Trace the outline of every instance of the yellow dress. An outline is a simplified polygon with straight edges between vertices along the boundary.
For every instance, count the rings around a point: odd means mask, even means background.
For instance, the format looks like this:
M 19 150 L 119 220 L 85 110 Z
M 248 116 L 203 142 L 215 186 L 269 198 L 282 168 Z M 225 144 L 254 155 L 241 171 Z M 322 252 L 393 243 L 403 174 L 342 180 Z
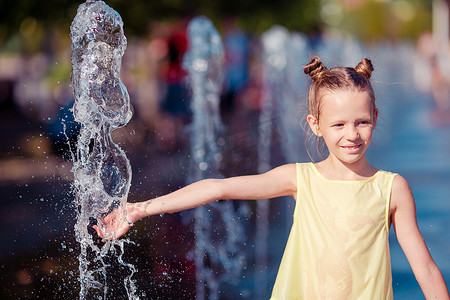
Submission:
M 321 175 L 313 163 L 296 164 L 297 174 L 297 201 L 294 213 L 294 220 L 273 290 L 271 300 L 284 300 L 303 299 L 307 300 L 322 299 L 344 300 L 357 299 L 393 299 L 391 268 L 388 238 L 389 231 L 388 220 L 390 197 L 393 180 L 396 174 L 380 170 L 369 179 L 362 181 L 340 181 L 330 180 Z

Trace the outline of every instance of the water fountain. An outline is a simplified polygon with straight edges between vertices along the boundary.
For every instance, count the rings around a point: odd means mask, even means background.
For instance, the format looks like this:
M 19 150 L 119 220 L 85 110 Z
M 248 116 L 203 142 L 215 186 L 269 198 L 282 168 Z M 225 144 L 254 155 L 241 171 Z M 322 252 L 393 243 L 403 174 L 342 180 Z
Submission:
M 123 31 L 123 23 L 119 14 L 102 1 L 89 0 L 85 3 L 80 5 L 71 26 L 72 52 L 72 87 L 75 99 L 73 111 L 75 120 L 81 124 L 81 128 L 73 160 L 75 203 L 77 208 L 76 238 L 82 248 L 79 256 L 80 286 L 80 299 L 89 299 L 95 297 L 106 299 L 108 291 L 107 258 L 110 253 L 116 255 L 119 263 L 129 269 L 129 275 L 123 280 L 129 298 L 137 299 L 136 288 L 132 277 L 136 270 L 134 266 L 123 261 L 124 245 L 128 240 L 112 240 L 101 245 L 95 242 L 88 229 L 95 221 L 102 228 L 102 217 L 113 209 L 126 203 L 131 180 L 131 166 L 123 150 L 112 140 L 111 131 L 128 123 L 132 115 L 127 89 L 120 80 L 121 60 L 125 50 L 127 41 Z
M 281 137 L 280 142 L 284 160 L 290 163 L 297 162 L 306 155 L 305 151 L 301 150 L 304 146 L 304 133 L 300 125 L 304 121 L 307 109 L 305 103 L 307 92 L 307 78 L 303 72 L 303 66 L 309 59 L 308 54 L 309 44 L 306 36 L 300 33 L 290 33 L 286 28 L 277 25 L 264 32 L 261 38 L 263 49 L 263 58 L 265 69 L 264 88 L 262 110 L 260 118 L 260 141 L 259 156 L 261 172 L 267 171 L 270 167 L 270 131 L 273 127 Z
M 221 37 L 208 18 L 201 16 L 191 20 L 188 27 L 189 47 L 183 59 L 183 66 L 188 72 L 188 82 L 192 92 L 191 99 L 192 121 L 190 128 L 191 165 L 189 170 L 188 183 L 211 177 L 221 178 L 220 165 L 222 157 L 218 143 L 219 135 L 224 129 L 220 117 L 220 96 L 224 75 L 224 52 Z M 236 280 L 243 267 L 242 263 L 243 255 L 240 247 L 244 238 L 242 225 L 235 221 L 236 214 L 231 201 L 219 201 L 194 209 L 192 217 L 194 222 L 195 244 L 194 254 L 196 267 L 196 299 L 219 299 L 219 285 L 224 282 L 228 282 Z
M 291 82 L 298 78 L 296 66 L 289 63 L 298 61 L 299 53 L 294 53 L 291 39 L 296 41 L 300 45 L 299 37 L 292 38 L 288 30 L 281 26 L 274 26 L 261 35 L 261 42 L 263 50 L 262 55 L 265 70 L 264 75 L 264 81 L 259 119 L 258 154 L 258 173 L 264 173 L 271 169 L 271 165 L 274 136 L 280 136 L 281 150 L 288 150 L 283 153 L 285 161 L 298 161 L 289 150 L 293 148 L 301 138 L 301 132 L 291 122 L 299 121 L 296 101 L 298 98 L 298 91 Z M 255 253 L 257 265 L 255 272 L 255 286 L 259 287 L 256 293 L 256 299 L 266 298 L 268 290 L 267 275 L 269 259 L 268 247 L 269 227 L 269 199 L 257 201 L 256 215 L 257 213 Z M 287 215 L 292 211 L 292 206 L 286 205 L 289 209 Z

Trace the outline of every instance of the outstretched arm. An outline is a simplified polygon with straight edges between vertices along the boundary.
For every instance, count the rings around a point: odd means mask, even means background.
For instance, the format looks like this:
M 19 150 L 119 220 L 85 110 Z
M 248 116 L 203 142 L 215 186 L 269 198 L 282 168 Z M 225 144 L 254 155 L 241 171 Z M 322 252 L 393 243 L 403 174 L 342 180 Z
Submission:
M 399 243 L 407 258 L 426 299 L 442 299 L 446 300 L 450 299 L 447 287 L 441 273 L 432 258 L 429 252 L 417 225 L 416 214 L 416 210 L 413 196 L 409 186 L 405 179 L 400 176 L 396 176 L 393 184 L 391 202 L 391 218 Z
M 258 175 L 242 176 L 223 179 L 207 179 L 199 181 L 166 195 L 138 203 L 127 203 L 126 210 L 126 218 L 123 209 L 117 209 L 103 219 L 102 224 L 106 232 L 104 232 L 97 226 L 94 227 L 100 237 L 105 238 L 119 237 L 128 231 L 132 223 L 142 218 L 152 215 L 177 212 L 210 203 L 217 200 L 241 199 L 246 200 L 253 200 L 271 198 L 282 196 L 296 196 L 296 169 L 294 164 L 288 164 L 276 168 L 266 173 Z

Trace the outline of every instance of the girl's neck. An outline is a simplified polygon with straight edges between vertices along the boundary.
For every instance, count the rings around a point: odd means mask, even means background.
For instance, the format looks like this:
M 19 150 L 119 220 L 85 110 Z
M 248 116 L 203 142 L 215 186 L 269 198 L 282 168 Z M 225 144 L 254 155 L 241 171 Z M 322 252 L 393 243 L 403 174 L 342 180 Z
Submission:
M 357 162 L 353 163 L 345 163 L 335 158 L 330 155 L 327 159 L 315 164 L 316 167 L 320 173 L 328 179 L 335 180 L 354 181 L 365 180 L 373 176 L 373 175 L 379 170 L 369 164 L 365 158 L 361 159 Z

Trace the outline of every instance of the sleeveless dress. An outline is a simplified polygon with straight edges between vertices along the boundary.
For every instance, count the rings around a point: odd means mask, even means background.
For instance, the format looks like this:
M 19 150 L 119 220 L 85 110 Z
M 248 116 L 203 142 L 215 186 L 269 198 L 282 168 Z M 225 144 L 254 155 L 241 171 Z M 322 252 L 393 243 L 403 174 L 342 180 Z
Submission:
M 361 181 L 344 181 L 330 180 L 321 175 L 313 163 L 297 163 L 296 167 L 297 173 L 297 201 L 294 213 L 294 220 L 273 290 L 271 300 L 283 300 L 304 299 L 308 300 L 321 299 L 345 300 L 354 299 L 393 299 L 391 267 L 388 238 L 389 230 L 388 221 L 390 198 L 393 180 L 396 174 L 380 170 L 369 179 Z

